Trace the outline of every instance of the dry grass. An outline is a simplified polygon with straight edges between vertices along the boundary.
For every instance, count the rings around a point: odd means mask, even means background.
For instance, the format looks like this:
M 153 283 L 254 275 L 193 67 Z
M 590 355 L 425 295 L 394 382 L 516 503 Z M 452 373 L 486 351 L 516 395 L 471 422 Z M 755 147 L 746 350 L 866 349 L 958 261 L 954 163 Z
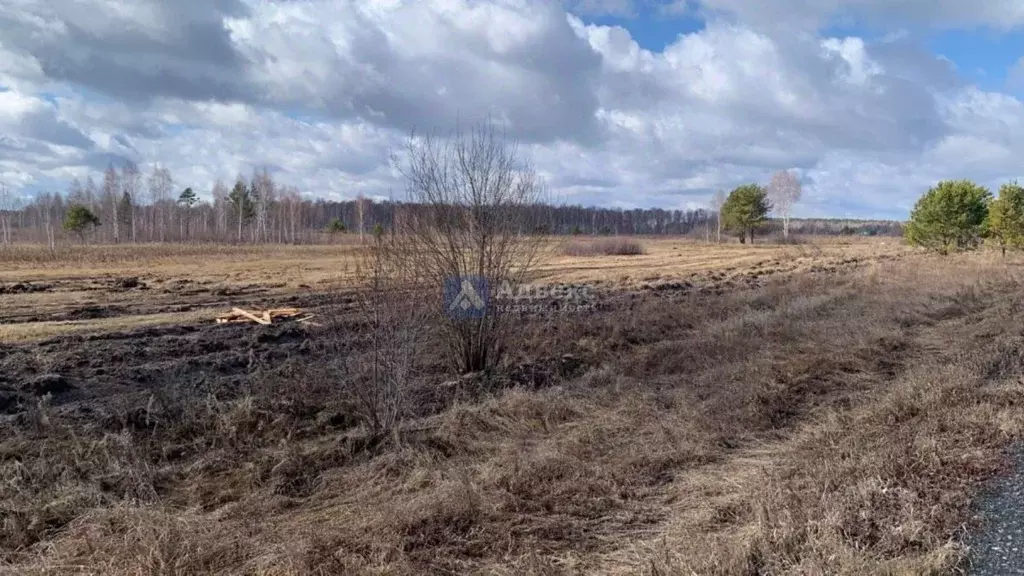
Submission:
M 617 264 L 602 256 L 545 272 L 546 278 L 615 278 L 646 258 L 659 277 L 620 285 L 662 289 L 603 293 L 600 312 L 524 321 L 511 365 L 501 375 L 447 382 L 441 373 L 427 374 L 421 407 L 394 443 L 374 444 L 344 416 L 351 411 L 337 401 L 340 382 L 325 380 L 313 361 L 283 380 L 252 377 L 261 384 L 241 396 L 195 397 L 185 389 L 146 400 L 106 424 L 76 411 L 41 407 L 10 422 L 0 449 L 0 543 L 18 573 L 138 573 L 317 574 L 339 573 L 612 574 L 945 573 L 959 565 L 971 499 L 983 479 L 1000 469 L 1000 448 L 1021 436 L 1024 333 L 1015 319 L 1023 304 L 1017 266 L 979 255 L 942 259 L 876 245 L 735 248 L 648 241 L 649 253 Z M 781 270 L 726 290 L 691 290 L 671 274 L 722 275 L 718 284 L 769 266 Z
M 153 245 L 85 246 L 66 248 L 51 257 L 45 247 L 19 246 L 0 252 L 0 297 L 5 301 L 0 310 L 0 342 L 44 338 L 74 333 L 95 333 L 137 326 L 206 322 L 235 305 L 258 306 L 269 301 L 285 302 L 298 295 L 301 299 L 339 283 L 355 283 L 360 247 L 352 244 L 332 246 Z M 120 283 L 129 277 L 140 281 L 139 288 L 123 289 Z
M 178 244 L 102 245 L 65 246 L 52 255 L 45 246 L 17 245 L 0 250 L 0 261 L 3 265 L 0 282 L 43 281 L 52 279 L 85 278 L 147 274 L 176 278 L 187 277 L 195 281 L 216 280 L 241 282 L 264 281 L 280 278 L 294 284 L 337 279 L 339 274 L 351 274 L 360 247 L 356 242 L 336 245 L 266 245 Z
M 361 247 L 351 242 L 332 246 L 253 246 L 166 244 L 62 247 L 55 255 L 42 246 L 16 246 L 0 249 L 0 296 L 5 301 L 0 311 L 0 341 L 20 341 L 124 329 L 133 324 L 138 326 L 201 322 L 238 305 L 257 306 L 298 297 L 302 305 L 320 291 L 356 283 Z M 564 256 L 562 242 L 553 238 L 535 281 L 590 284 L 616 290 L 681 284 L 716 285 L 727 291 L 770 276 L 861 266 L 904 256 L 912 251 L 891 240 L 860 239 L 843 243 L 833 239 L 819 239 L 816 243 L 798 246 L 708 244 L 669 238 L 588 240 L 587 247 L 598 246 L 600 255 Z M 125 278 L 137 278 L 146 289 L 122 289 L 118 284 Z M 627 256 L 605 254 L 625 251 L 633 253 L 638 245 L 644 253 Z
M 563 253 L 568 256 L 578 257 L 605 256 L 633 256 L 645 254 L 644 246 L 637 239 L 622 237 L 614 238 L 603 238 L 587 240 L 572 240 L 565 245 Z
M 150 326 L 169 325 L 185 325 L 209 323 L 212 316 L 210 310 L 193 311 L 120 316 L 87 320 L 47 321 L 0 325 L 0 343 L 28 342 L 74 334 L 93 334 L 116 331 L 122 331 Z
M 797 245 L 783 245 L 767 244 L 741 245 L 737 243 L 710 244 L 686 239 L 645 238 L 633 240 L 643 244 L 644 254 L 629 256 L 580 256 L 558 255 L 545 261 L 538 272 L 540 278 L 559 282 L 592 284 L 613 289 L 633 289 L 654 284 L 688 281 L 696 283 L 705 281 L 714 276 L 719 281 L 740 279 L 755 272 L 759 277 L 815 271 L 834 271 L 839 268 L 853 267 L 901 258 L 916 252 L 897 239 L 859 238 L 855 239 L 815 238 L 813 242 Z

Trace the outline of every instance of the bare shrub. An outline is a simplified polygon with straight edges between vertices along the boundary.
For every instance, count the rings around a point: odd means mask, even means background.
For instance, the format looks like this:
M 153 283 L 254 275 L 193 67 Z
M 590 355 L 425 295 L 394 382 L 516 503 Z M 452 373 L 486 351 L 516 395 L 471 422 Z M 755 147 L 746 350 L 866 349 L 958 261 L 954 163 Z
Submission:
M 520 159 L 515 146 L 506 142 L 490 124 L 484 123 L 466 133 L 457 131 L 445 140 L 429 135 L 409 138 L 404 159 L 396 159 L 406 177 L 410 205 L 398 215 L 395 226 L 400 255 L 405 259 L 406 269 L 414 275 L 419 299 L 438 293 L 449 283 L 465 287 L 464 279 L 478 279 L 494 287 L 521 282 L 535 265 L 546 240 L 537 231 L 533 208 L 542 201 L 542 186 L 533 167 Z M 509 337 L 508 315 L 495 306 L 483 307 L 478 314 L 451 314 L 440 305 L 435 305 L 433 320 L 442 332 L 451 364 L 462 373 L 488 370 L 500 361 Z
M 639 241 L 629 238 L 603 238 L 594 240 L 581 240 L 569 242 L 564 246 L 563 251 L 565 255 L 577 257 L 604 256 L 623 256 L 642 255 L 646 253 L 644 247 Z
M 360 256 L 356 273 L 362 284 L 355 293 L 333 304 L 328 334 L 325 340 L 331 355 L 328 364 L 330 375 L 342 382 L 345 398 L 375 439 L 395 431 L 407 409 L 407 397 L 414 375 L 415 363 L 425 330 L 424 307 L 415 294 L 410 293 L 411 282 L 396 251 L 400 246 L 377 229 L 369 248 Z M 345 310 L 350 310 L 350 321 L 360 327 L 365 337 L 361 347 L 353 346 L 346 329 Z

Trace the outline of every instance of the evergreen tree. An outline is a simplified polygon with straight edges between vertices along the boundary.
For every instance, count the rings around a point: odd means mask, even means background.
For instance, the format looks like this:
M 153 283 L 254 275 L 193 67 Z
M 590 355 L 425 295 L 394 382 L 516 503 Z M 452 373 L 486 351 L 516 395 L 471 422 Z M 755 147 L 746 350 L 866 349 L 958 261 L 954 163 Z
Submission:
M 198 202 L 198 197 L 191 187 L 187 187 L 179 196 L 177 201 L 179 205 L 184 206 L 185 210 L 183 216 L 185 228 L 184 234 L 186 239 L 190 239 L 190 226 L 191 214 L 190 214 L 192 206 Z
M 999 198 L 991 202 L 989 208 L 987 232 L 989 236 L 997 242 L 1001 249 L 1004 257 L 1008 247 L 1019 249 L 1024 245 L 1024 188 L 1015 181 L 1004 185 L 1000 189 Z
M 905 231 L 906 239 L 912 244 L 930 248 L 944 254 L 952 250 L 962 250 L 974 248 L 980 243 L 988 215 L 988 207 L 992 194 L 985 188 L 967 180 L 957 181 L 942 181 L 923 195 L 916 203 Z
M 133 230 L 135 206 L 131 195 L 126 189 L 122 194 L 118 202 L 117 216 L 119 220 L 119 225 L 122 230 Z
M 745 243 L 748 239 L 753 243 L 754 231 L 766 221 L 767 214 L 771 211 L 771 206 L 764 188 L 756 184 L 747 184 L 738 187 L 731 192 L 720 210 L 724 228 L 735 233 L 739 236 L 741 243 Z
M 234 187 L 229 195 L 229 199 L 237 222 L 237 241 L 242 242 L 243 226 L 255 216 L 255 207 L 253 202 L 250 188 L 246 184 L 243 178 L 239 178 Z
M 63 222 L 63 226 L 64 230 L 74 233 L 79 236 L 80 241 L 84 244 L 87 233 L 91 231 L 100 225 L 100 220 L 90 209 L 83 205 L 79 204 L 74 204 L 68 209 Z

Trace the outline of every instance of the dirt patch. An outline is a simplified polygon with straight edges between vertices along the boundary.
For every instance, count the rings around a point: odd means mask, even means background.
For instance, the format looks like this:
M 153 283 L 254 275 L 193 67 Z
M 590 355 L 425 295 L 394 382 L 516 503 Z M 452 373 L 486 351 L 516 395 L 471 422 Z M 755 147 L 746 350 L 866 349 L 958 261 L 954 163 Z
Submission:
M 148 289 L 148 285 L 137 277 L 126 277 L 124 278 L 120 278 L 114 279 L 111 283 L 111 289 L 116 291 L 135 290 L 143 290 Z
M 77 388 L 67 378 L 60 374 L 48 373 L 50 374 L 43 374 L 30 378 L 20 386 L 21 390 L 36 396 L 54 395 L 58 396 L 71 391 Z
M 33 293 L 48 292 L 53 289 L 53 285 L 44 283 L 19 282 L 17 283 L 6 285 L 0 284 L 0 294 L 18 294 Z
M 70 321 L 109 318 L 124 315 L 129 313 L 128 309 L 124 306 L 114 305 L 84 305 L 86 306 L 77 307 L 70 310 L 53 315 L 49 319 L 55 321 Z

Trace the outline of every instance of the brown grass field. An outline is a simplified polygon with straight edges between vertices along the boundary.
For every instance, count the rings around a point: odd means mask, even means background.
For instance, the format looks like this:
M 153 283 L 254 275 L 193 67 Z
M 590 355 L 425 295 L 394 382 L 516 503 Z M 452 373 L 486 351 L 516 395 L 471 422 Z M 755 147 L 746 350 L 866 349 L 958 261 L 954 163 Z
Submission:
M 318 314 L 355 280 L 355 246 L 263 247 L 171 246 L 79 247 L 52 256 L 43 248 L 19 247 L 0 255 L 0 574 L 943 574 L 965 570 L 965 536 L 978 522 L 971 511 L 985 481 L 1008 468 L 1003 448 L 1024 435 L 1024 336 L 1021 261 L 984 252 L 945 258 L 917 252 L 892 239 L 749 246 L 642 238 L 643 254 L 571 256 L 554 244 L 536 280 L 594 284 L 601 304 L 592 312 L 522 318 L 508 360 L 496 376 L 454 378 L 427 354 L 401 431 L 388 441 L 371 440 L 353 420 L 321 341 L 340 338 L 353 351 L 366 345 L 355 320 L 336 333 L 302 325 L 215 325 L 213 317 L 234 307 L 296 306 Z
M 0 252 L 0 294 L 5 302 L 0 311 L 0 341 L 24 341 L 62 334 L 89 333 L 147 325 L 201 323 L 235 305 L 255 305 L 285 302 L 303 302 L 305 296 L 356 281 L 358 244 L 323 246 L 154 245 L 130 246 L 71 246 L 52 256 L 43 246 L 17 246 Z M 897 240 L 864 240 L 844 243 L 823 241 L 807 245 L 788 246 L 723 244 L 711 245 L 684 240 L 644 239 L 645 254 L 637 256 L 564 256 L 561 241 L 554 240 L 537 272 L 537 281 L 582 283 L 614 289 L 628 289 L 684 281 L 719 284 L 727 287 L 767 276 L 813 269 L 830 269 L 896 258 L 907 251 Z M 144 289 L 120 287 L 127 278 L 139 279 Z

